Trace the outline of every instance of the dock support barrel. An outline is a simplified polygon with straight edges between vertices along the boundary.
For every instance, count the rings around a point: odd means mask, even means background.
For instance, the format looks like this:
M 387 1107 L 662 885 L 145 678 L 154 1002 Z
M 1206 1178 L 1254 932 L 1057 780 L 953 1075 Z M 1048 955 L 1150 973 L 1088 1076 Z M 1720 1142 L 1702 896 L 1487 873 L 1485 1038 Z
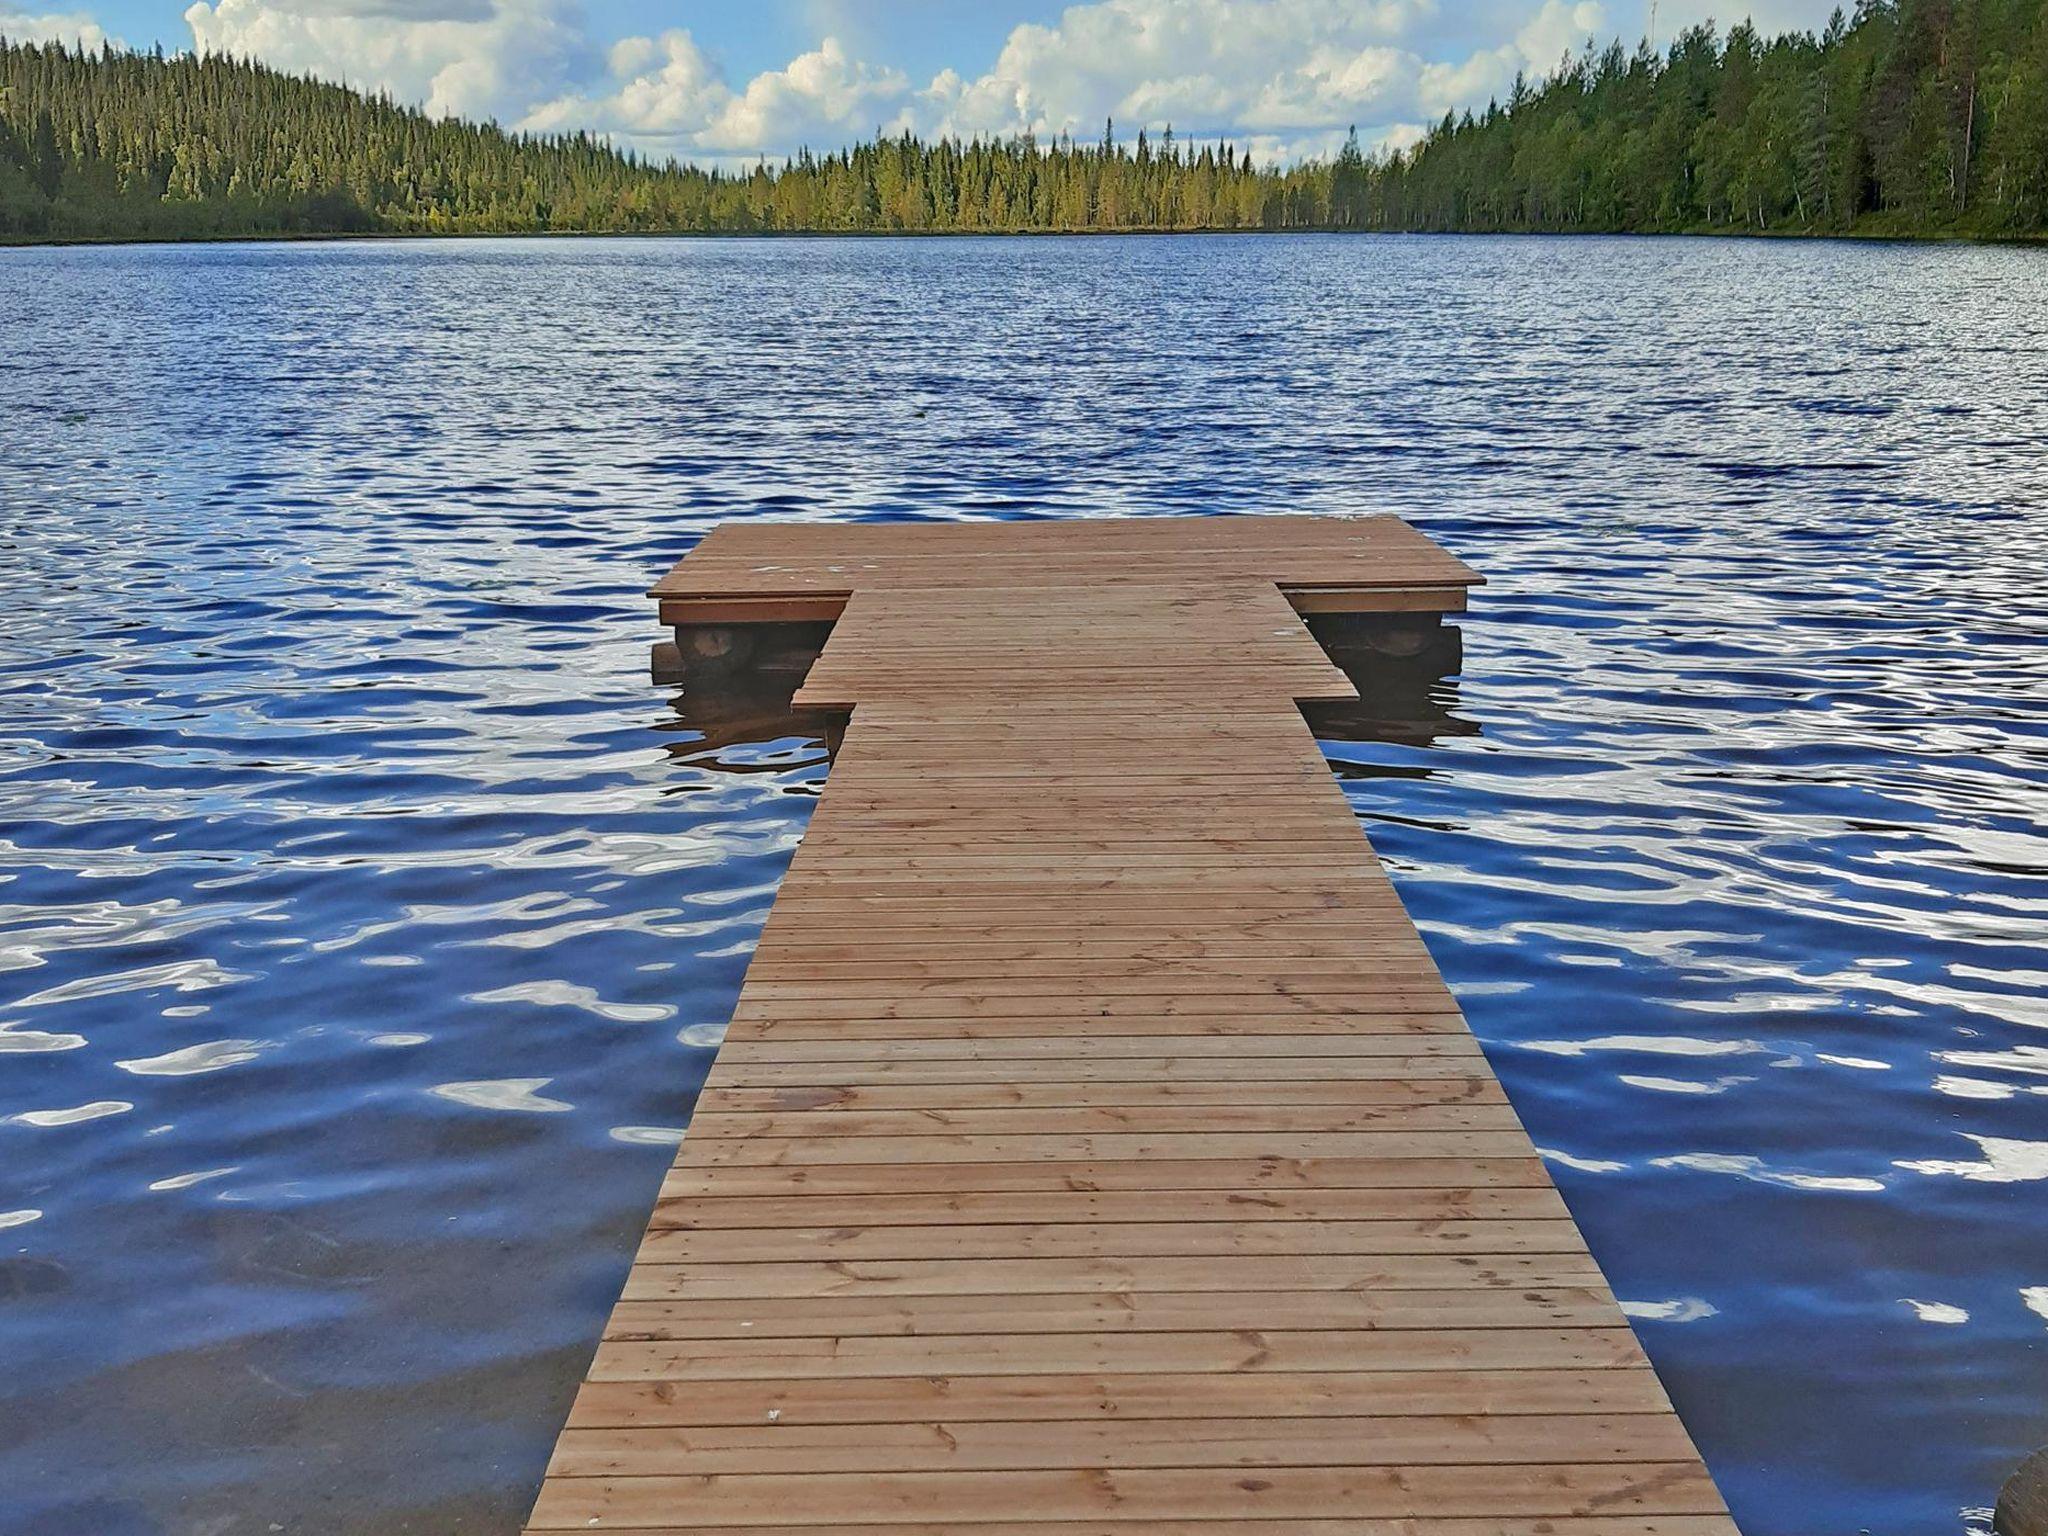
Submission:
M 784 692 L 791 692 L 816 658 L 831 631 L 831 620 L 765 620 L 725 623 L 687 623 L 672 626 L 673 640 L 653 645 L 650 672 L 656 685 L 697 685 L 716 688 L 737 687 L 759 692 L 781 684 Z

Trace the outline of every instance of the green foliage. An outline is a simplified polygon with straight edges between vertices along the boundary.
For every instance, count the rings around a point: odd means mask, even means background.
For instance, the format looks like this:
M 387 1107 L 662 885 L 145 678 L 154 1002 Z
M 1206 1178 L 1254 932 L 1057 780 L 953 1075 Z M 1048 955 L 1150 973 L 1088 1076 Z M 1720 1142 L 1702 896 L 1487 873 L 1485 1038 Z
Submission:
M 938 232 L 1295 229 L 1495 231 L 1831 231 L 2033 233 L 2048 227 L 2048 0 L 1861 0 L 1821 32 L 1764 39 L 1745 23 L 1722 39 L 1707 25 L 1682 32 L 1664 52 L 1592 46 L 1478 114 L 1449 115 L 1406 151 L 1367 157 L 1352 134 L 1334 161 L 1263 170 L 1227 143 L 1119 142 L 1108 124 L 1099 143 L 885 139 L 737 173 L 648 163 L 586 134 L 537 136 L 441 118 L 332 85 L 225 58 L 0 43 L 0 241 L 48 238 L 164 239 L 339 232 Z
M 2048 231 L 2048 20 L 2042 0 L 1861 0 L 1852 19 L 1838 12 L 1822 34 L 1792 33 L 1766 42 L 1746 23 L 1719 40 L 1710 26 L 1688 29 L 1663 53 L 1586 50 L 1533 90 L 1520 90 L 1510 110 L 1443 122 L 1412 150 L 1374 167 L 1373 228 L 1415 230 L 1748 231 L 2017 234 Z

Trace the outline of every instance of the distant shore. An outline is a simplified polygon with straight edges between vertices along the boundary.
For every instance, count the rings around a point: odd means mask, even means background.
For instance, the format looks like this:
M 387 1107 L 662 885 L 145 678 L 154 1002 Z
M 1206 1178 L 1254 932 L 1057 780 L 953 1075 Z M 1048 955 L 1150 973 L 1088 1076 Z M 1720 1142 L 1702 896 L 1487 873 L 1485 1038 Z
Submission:
M 208 246 L 438 241 L 606 239 L 735 241 L 840 240 L 847 241 L 1032 239 L 1036 240 L 1230 237 L 1240 239 L 1326 237 L 1353 239 L 1447 238 L 1460 240 L 1535 239 L 1677 241 L 1712 240 L 1979 246 L 2032 246 L 2048 244 L 2048 232 L 1990 233 L 1959 231 L 1899 231 L 1880 229 L 1812 230 L 1705 228 L 1674 230 L 1598 230 L 1576 229 L 1440 230 L 1325 228 L 1140 228 L 1071 230 L 1022 227 L 1011 229 L 939 230 L 701 230 L 523 229 L 436 231 L 406 229 L 227 233 L 190 236 L 25 236 L 0 234 L 0 250 L 141 246 Z
M 967 138 L 898 133 L 736 170 L 648 159 L 591 132 L 535 134 L 428 113 L 348 87 L 229 57 L 81 50 L 0 40 L 0 242 L 18 245 L 563 234 L 857 236 L 1394 232 L 1701 235 L 2003 243 L 2048 238 L 2048 41 L 2048 0 L 2017 0 L 1994 11 L 1871 4 L 1815 33 L 1686 27 L 1665 49 L 1586 46 L 1542 78 L 1371 147 L 1353 130 L 1333 156 L 1263 164 L 1224 127 L 1185 133 L 1165 124 Z

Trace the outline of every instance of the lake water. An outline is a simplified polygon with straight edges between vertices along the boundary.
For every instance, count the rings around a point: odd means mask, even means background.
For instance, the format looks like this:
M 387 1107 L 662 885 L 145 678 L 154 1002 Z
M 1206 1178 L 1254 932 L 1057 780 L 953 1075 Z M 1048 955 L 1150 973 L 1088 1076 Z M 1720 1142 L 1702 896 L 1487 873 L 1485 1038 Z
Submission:
M 13 1534 L 506 1532 L 516 1528 L 720 1035 L 755 934 L 826 769 L 820 741 L 783 721 L 706 730 L 645 681 L 649 581 L 721 517 L 966 518 L 1231 511 L 1400 512 L 1487 572 L 1455 674 L 1330 755 L 1750 1536 L 1947 1536 L 1980 1526 L 2002 1476 L 2048 1422 L 2048 251 L 1874 244 L 1299 238 L 1050 241 L 480 242 L 0 251 L 0 1174 L 0 1529 Z

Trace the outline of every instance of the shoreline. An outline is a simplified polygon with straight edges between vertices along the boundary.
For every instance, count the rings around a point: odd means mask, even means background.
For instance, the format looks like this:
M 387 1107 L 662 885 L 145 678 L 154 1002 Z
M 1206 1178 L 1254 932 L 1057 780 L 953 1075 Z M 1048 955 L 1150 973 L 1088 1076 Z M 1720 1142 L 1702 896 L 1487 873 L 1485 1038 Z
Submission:
M 924 240 L 1186 238 L 1190 237 L 1267 238 L 1328 237 L 1366 238 L 1525 239 L 1680 241 L 1713 240 L 2005 247 L 2030 247 L 2048 244 L 2048 231 L 2001 234 L 1943 231 L 1695 229 L 1669 230 L 1435 230 L 1355 229 L 1342 227 L 1218 228 L 1137 227 L 1113 229 L 1075 229 L 705 230 L 516 229 L 443 231 L 421 230 L 372 230 L 244 233 L 197 236 L 100 236 L 78 235 L 31 237 L 0 235 L 0 250 L 161 246 L 167 247 L 413 241 L 604 239 L 639 240 Z

